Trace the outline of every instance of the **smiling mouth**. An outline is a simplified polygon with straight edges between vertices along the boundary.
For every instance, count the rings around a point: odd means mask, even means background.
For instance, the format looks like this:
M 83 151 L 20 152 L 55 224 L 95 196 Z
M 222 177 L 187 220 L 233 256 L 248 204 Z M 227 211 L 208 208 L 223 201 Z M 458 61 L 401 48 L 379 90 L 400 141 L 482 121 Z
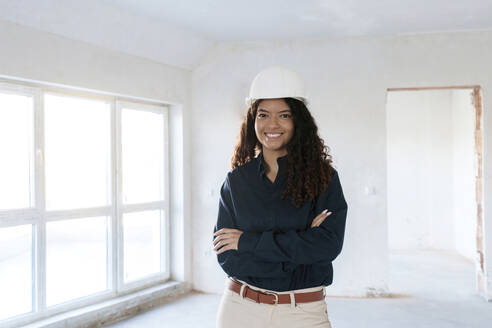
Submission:
M 265 133 L 265 135 L 269 138 L 276 138 L 280 137 L 283 133 Z

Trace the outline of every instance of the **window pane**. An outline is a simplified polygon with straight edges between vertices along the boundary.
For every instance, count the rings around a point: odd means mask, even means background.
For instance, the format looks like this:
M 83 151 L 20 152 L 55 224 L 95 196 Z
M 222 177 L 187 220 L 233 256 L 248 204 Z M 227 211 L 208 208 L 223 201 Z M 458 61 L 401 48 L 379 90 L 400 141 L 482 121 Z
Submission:
M 46 271 L 47 289 L 47 305 L 49 306 L 102 291 L 107 290 L 107 264 L 107 217 L 93 217 L 92 218 L 76 219 L 52 222 L 48 222 L 46 230 L 47 238 L 47 267 Z
M 161 215 L 162 211 L 158 210 L 129 213 L 123 215 L 124 258 L 124 278 L 125 282 L 141 278 L 160 271 L 160 229 Z
M 146 202 L 163 200 L 163 173 L 164 169 L 163 165 L 164 145 L 163 120 L 163 115 L 147 111 L 128 109 L 122 109 L 122 173 L 123 195 L 123 204 L 133 203 Z
M 67 209 L 103 206 L 110 204 L 110 187 L 111 183 L 110 164 L 110 104 L 105 102 L 63 96 L 45 95 L 45 155 L 46 177 L 46 206 L 48 210 L 57 209 Z
M 13 316 L 32 311 L 32 225 L 23 225 L 14 227 L 0 228 L 0 320 Z
M 33 101 L 32 97 L 5 93 L 0 93 L 0 149 L 2 156 L 0 163 L 0 209 L 4 209 L 27 208 L 33 206 L 31 202 L 33 186 L 33 124 Z

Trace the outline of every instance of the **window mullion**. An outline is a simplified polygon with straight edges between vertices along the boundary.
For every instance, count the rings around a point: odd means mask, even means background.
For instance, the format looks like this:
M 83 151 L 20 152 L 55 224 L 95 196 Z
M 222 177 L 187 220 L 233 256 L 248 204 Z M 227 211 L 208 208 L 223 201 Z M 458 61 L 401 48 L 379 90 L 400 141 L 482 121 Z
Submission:
M 122 152 L 122 135 L 121 131 L 122 123 L 121 121 L 122 117 L 122 108 L 120 102 L 116 100 L 115 103 L 115 119 L 114 123 L 115 131 L 115 183 L 116 187 L 115 191 L 115 214 L 113 227 L 114 227 L 116 234 L 114 238 L 115 251 L 113 253 L 116 260 L 114 266 L 115 271 L 113 276 L 115 279 L 115 286 L 118 293 L 122 290 L 123 282 L 123 238 L 122 215 Z
M 169 208 L 170 204 L 169 199 L 169 188 L 170 184 L 171 184 L 169 180 L 170 176 L 169 171 L 170 170 L 169 163 L 169 107 L 163 108 L 164 124 L 163 130 L 164 144 L 164 169 L 163 167 L 164 175 L 164 183 L 163 181 L 164 194 L 165 206 L 163 210 L 165 220 L 164 221 L 164 226 L 161 230 L 161 244 L 163 239 L 164 240 L 161 258 L 161 272 L 165 272 L 168 276 L 170 273 L 170 249 L 171 245 L 170 240 L 170 217 L 169 219 L 170 212 Z
M 111 211 L 108 239 L 108 259 L 107 263 L 108 271 L 108 287 L 115 293 L 117 292 L 118 284 L 118 247 L 117 238 L 118 234 L 117 217 L 118 217 L 117 210 L 117 168 L 116 149 L 117 145 L 116 122 L 116 104 L 114 98 L 111 104 L 111 178 Z
M 39 215 L 35 231 L 35 239 L 34 265 L 33 269 L 35 277 L 33 286 L 34 286 L 33 296 L 34 300 L 33 310 L 41 313 L 46 307 L 46 233 L 45 210 L 45 168 L 44 155 L 45 151 L 44 136 L 44 107 L 43 94 L 41 90 L 37 88 L 34 101 L 34 134 L 35 138 L 34 142 L 35 148 L 35 207 Z

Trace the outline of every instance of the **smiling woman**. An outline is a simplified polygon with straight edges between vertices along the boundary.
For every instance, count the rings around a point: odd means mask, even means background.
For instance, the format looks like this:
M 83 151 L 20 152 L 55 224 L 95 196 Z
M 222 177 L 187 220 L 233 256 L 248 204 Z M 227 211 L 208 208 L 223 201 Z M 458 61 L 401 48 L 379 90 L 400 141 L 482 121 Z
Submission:
M 331 165 L 331 158 L 323 141 L 318 135 L 315 121 L 309 112 L 302 82 L 296 73 L 280 67 L 274 67 L 259 73 L 253 82 L 248 102 L 249 108 L 242 124 L 238 140 L 231 163 L 232 170 L 228 174 L 221 188 L 218 217 L 214 232 L 213 246 L 219 263 L 228 276 L 225 282 L 225 289 L 217 315 L 217 327 L 331 327 L 324 296 L 324 287 L 330 285 L 333 279 L 332 262 L 341 251 L 343 243 L 347 208 L 337 171 Z

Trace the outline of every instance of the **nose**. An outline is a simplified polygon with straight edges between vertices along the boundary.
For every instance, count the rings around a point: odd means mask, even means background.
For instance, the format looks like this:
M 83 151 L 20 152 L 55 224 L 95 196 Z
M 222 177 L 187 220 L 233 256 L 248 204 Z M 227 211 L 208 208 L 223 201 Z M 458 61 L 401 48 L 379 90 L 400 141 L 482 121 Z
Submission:
M 271 128 L 275 128 L 279 126 L 280 125 L 279 123 L 279 119 L 273 116 L 274 117 L 270 117 L 268 121 L 267 127 L 271 129 Z

